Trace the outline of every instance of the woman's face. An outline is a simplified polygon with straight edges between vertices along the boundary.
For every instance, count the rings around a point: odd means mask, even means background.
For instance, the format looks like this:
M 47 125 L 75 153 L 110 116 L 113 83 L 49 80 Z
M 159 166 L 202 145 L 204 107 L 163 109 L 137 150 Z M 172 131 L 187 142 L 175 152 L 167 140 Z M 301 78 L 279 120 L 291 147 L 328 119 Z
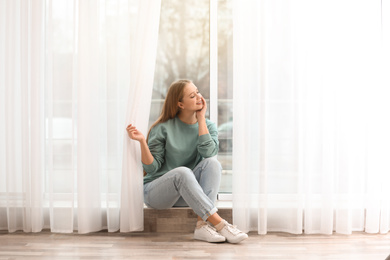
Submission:
M 202 96 L 199 92 L 197 88 L 193 83 L 188 83 L 185 87 L 183 91 L 183 96 L 182 100 L 178 104 L 178 105 L 182 110 L 197 111 L 202 109 L 203 107 Z

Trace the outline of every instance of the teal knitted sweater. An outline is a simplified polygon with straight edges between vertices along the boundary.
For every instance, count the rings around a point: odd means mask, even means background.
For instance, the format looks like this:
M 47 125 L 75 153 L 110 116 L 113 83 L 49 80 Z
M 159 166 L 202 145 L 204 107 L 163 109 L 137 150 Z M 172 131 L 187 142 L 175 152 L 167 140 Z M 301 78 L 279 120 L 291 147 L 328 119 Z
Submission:
M 160 177 L 172 169 L 183 166 L 193 169 L 204 158 L 212 157 L 218 153 L 219 142 L 218 141 L 218 132 L 214 123 L 207 119 L 206 118 L 206 123 L 209 133 L 199 136 L 198 127 L 198 123 L 191 125 L 184 123 L 177 117 L 161 123 L 152 128 L 149 135 L 148 144 L 150 151 L 154 158 L 152 164 L 148 165 L 143 164 L 143 168 L 147 174 L 144 178 L 144 184 L 152 181 Z

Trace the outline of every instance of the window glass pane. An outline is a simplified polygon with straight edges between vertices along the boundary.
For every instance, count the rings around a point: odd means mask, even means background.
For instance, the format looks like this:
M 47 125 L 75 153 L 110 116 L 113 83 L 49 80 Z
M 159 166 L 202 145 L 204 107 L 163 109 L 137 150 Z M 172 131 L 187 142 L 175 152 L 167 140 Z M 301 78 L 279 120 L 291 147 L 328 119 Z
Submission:
M 209 0 L 195 1 L 162 0 L 159 35 L 153 93 L 151 106 L 150 125 L 156 120 L 160 113 L 168 88 L 172 82 L 178 79 L 191 79 L 209 103 L 210 66 L 209 59 L 210 42 L 209 29 L 210 20 L 209 13 Z M 220 152 L 218 157 L 224 169 L 221 183 L 220 192 L 225 193 L 232 193 L 232 187 L 231 183 L 232 165 L 232 48 L 232 0 L 218 0 L 218 112 L 218 122 L 214 122 L 218 125 L 219 130 Z
M 153 91 L 150 120 L 150 125 L 154 122 L 160 114 L 161 108 L 169 86 L 174 81 L 178 79 L 188 79 L 192 80 L 207 101 L 209 97 L 209 76 L 210 78 L 209 68 L 209 0 L 162 0 L 160 19 L 159 35 Z
M 223 171 L 220 190 L 221 193 L 232 193 L 232 147 L 233 115 L 232 98 L 233 90 L 232 86 L 233 82 L 233 67 L 232 58 L 233 60 L 232 46 L 233 42 L 232 37 L 232 0 L 219 0 L 218 3 L 218 124 L 220 148 L 218 158 L 222 165 L 224 170 Z

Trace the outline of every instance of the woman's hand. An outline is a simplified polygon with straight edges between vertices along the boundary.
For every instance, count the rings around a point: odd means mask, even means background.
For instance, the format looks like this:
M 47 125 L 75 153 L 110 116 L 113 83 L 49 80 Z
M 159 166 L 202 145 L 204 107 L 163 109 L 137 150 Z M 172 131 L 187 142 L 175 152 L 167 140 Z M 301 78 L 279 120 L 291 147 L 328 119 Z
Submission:
M 141 141 L 145 140 L 145 138 L 143 134 L 139 131 L 137 130 L 135 126 L 132 126 L 132 124 L 129 124 L 126 129 L 129 137 L 134 140 L 141 142 Z
M 144 136 L 141 132 L 137 130 L 135 126 L 132 126 L 132 124 L 129 124 L 126 129 L 129 137 L 134 140 L 139 141 L 141 149 L 141 160 L 143 164 L 149 165 L 153 163 L 154 159 L 153 155 L 151 153 L 147 144 Z
M 203 97 L 202 95 L 201 99 L 203 104 L 203 108 L 197 111 L 196 114 L 196 115 L 199 120 L 200 116 L 201 118 L 205 118 L 206 116 L 207 105 L 206 101 Z

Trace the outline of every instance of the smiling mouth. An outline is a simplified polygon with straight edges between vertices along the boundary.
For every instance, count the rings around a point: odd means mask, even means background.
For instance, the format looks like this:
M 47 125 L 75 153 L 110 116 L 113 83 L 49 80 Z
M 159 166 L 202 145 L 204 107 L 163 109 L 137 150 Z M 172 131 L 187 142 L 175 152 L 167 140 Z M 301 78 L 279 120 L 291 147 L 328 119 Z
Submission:
M 202 101 L 200 101 L 195 104 L 200 105 L 202 104 Z

